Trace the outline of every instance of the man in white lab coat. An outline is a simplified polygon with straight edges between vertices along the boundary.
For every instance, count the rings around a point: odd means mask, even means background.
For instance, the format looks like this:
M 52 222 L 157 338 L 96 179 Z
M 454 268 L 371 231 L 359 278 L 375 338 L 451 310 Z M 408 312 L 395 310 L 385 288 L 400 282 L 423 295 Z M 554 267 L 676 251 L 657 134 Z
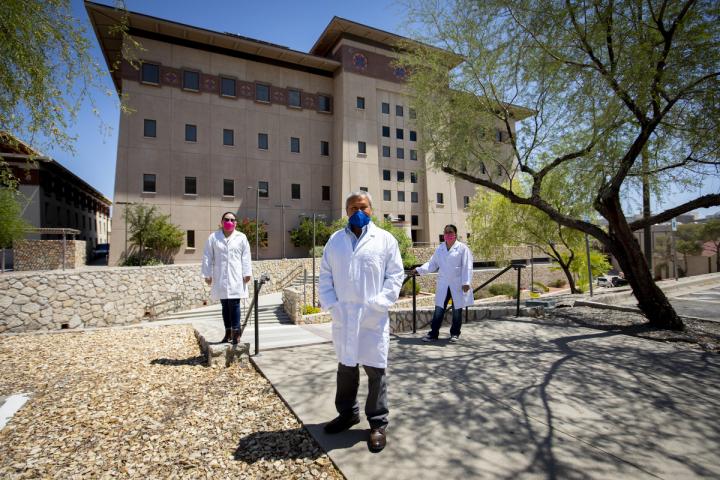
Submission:
M 209 236 L 205 246 L 202 264 L 202 274 L 207 284 L 211 286 L 211 300 L 221 301 L 225 335 L 221 342 L 225 343 L 231 340 L 233 344 L 237 344 L 240 336 L 240 299 L 249 297 L 247 285 L 252 276 L 252 269 L 250 247 L 246 235 L 236 229 L 236 216 L 231 212 L 227 212 L 222 215 L 220 228 Z
M 324 426 L 325 432 L 333 434 L 346 430 L 360 421 L 357 397 L 359 382 L 359 365 L 362 365 L 368 377 L 368 395 L 364 410 L 371 427 L 368 445 L 371 452 L 379 452 L 385 447 L 388 413 L 385 372 L 389 346 L 389 308 L 397 300 L 404 277 L 404 271 L 397 241 L 390 233 L 376 226 L 370 219 L 372 212 L 372 198 L 367 192 L 352 192 L 346 199 L 346 212 L 349 218 L 347 227 L 334 233 L 325 246 L 319 274 L 319 295 L 321 306 L 332 314 L 332 334 L 338 365 L 335 404 L 339 416 Z
M 420 275 L 438 272 L 435 301 L 435 310 L 431 324 L 431 330 L 422 340 L 426 342 L 433 342 L 438 340 L 439 332 L 449 300 L 452 298 L 453 309 L 452 324 L 450 331 L 450 343 L 458 342 L 461 331 L 462 317 L 462 308 L 473 305 L 473 293 L 470 286 L 472 281 L 473 269 L 473 258 L 469 248 L 457 240 L 457 228 L 453 225 L 445 225 L 443 237 L 444 241 L 435 251 L 430 261 L 417 268 L 415 272 Z

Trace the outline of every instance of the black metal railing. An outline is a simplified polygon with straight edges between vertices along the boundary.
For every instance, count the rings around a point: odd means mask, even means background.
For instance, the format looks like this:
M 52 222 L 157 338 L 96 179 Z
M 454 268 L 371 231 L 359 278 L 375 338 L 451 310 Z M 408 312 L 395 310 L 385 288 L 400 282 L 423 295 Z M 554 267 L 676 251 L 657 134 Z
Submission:
M 260 290 L 264 284 L 270 281 L 270 278 L 268 274 L 262 274 L 259 280 L 254 280 L 254 290 L 253 299 L 247 313 L 240 330 L 240 337 L 242 337 L 242 333 L 244 332 L 251 313 L 254 312 L 255 340 L 254 356 L 259 354 L 259 322 L 258 299 Z

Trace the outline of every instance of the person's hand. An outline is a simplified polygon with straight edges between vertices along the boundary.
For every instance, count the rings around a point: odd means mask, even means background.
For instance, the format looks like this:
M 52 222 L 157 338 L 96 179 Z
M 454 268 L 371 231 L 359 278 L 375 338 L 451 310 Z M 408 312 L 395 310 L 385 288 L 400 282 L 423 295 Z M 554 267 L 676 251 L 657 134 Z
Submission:
M 248 283 L 250 281 L 251 277 L 252 276 L 247 276 L 243 277 L 243 279 L 244 283 Z
M 410 273 L 410 275 L 412 275 L 417 276 L 418 274 L 417 269 L 415 268 L 413 268 Z
M 205 278 L 205 280 L 206 284 L 211 285 L 212 283 L 212 278 Z
M 466 293 L 470 290 L 470 286 L 468 285 L 463 285 L 462 288 L 463 292 Z

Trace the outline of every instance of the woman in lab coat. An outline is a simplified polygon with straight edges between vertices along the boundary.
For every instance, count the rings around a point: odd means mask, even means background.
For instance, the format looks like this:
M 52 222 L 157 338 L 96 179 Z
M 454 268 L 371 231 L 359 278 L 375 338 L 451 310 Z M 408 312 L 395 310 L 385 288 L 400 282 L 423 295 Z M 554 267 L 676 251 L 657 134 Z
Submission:
M 249 297 L 247 285 L 252 276 L 251 256 L 249 242 L 244 234 L 236 230 L 236 217 L 231 211 L 222 214 L 220 228 L 209 236 L 205 246 L 202 264 L 202 274 L 207 284 L 211 286 L 211 300 L 221 301 L 225 335 L 221 342 L 227 342 L 231 339 L 233 344 L 237 344 L 240 334 L 240 299 Z
M 447 225 L 444 229 L 444 241 L 435 251 L 429 262 L 417 268 L 415 272 L 420 275 L 438 272 L 435 301 L 435 310 L 431 324 L 431 330 L 422 340 L 426 342 L 433 342 L 438 340 L 439 332 L 449 300 L 452 299 L 453 309 L 452 325 L 450 331 L 450 342 L 454 343 L 458 341 L 461 332 L 462 316 L 462 308 L 473 305 L 473 293 L 470 287 L 473 273 L 473 259 L 469 248 L 457 240 L 457 228 L 453 225 Z

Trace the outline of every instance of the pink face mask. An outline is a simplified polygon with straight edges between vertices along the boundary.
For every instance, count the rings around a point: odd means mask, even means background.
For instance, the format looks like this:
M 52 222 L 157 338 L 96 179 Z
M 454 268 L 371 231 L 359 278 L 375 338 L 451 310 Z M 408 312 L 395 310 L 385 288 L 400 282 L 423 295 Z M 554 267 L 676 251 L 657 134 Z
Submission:
M 447 242 L 452 242 L 456 240 L 456 235 L 454 234 L 444 234 L 444 240 Z
M 226 232 L 230 232 L 234 230 L 235 226 L 235 224 L 234 222 L 226 221 L 224 222 L 223 223 L 223 228 Z

